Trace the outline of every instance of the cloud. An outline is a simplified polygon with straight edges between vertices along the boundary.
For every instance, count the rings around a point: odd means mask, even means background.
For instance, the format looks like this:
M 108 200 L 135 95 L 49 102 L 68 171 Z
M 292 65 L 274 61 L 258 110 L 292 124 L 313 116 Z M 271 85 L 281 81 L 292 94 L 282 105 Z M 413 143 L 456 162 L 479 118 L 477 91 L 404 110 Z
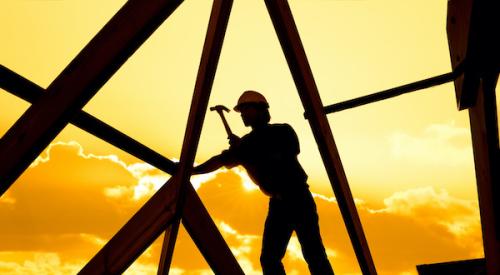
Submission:
M 95 254 L 164 182 L 167 175 L 144 163 L 126 163 L 113 155 L 99 156 L 87 152 L 75 142 L 53 144 L 35 164 L 28 169 L 0 200 L 0 220 L 5 221 L 0 228 L 1 271 L 12 272 L 19 270 L 29 274 L 28 268 L 33 268 L 37 274 L 51 274 L 52 270 L 60 270 L 60 274 L 73 274 Z M 469 257 L 481 256 L 481 236 L 477 206 L 476 202 L 453 197 L 443 189 L 437 190 L 426 187 L 397 192 L 385 199 L 382 207 L 371 207 L 369 200 L 356 198 L 356 205 L 376 264 L 380 274 L 401 274 L 412 271 L 417 264 L 463 259 Z M 262 232 L 267 210 L 268 198 L 259 192 L 241 168 L 228 170 L 223 169 L 195 180 L 199 195 L 240 264 L 247 274 L 261 274 L 259 261 Z M 320 217 L 320 226 L 325 247 L 335 271 L 339 274 L 355 274 L 360 272 L 335 198 L 319 194 L 314 195 Z M 212 274 L 206 262 L 187 233 L 181 229 L 178 237 L 172 266 L 177 274 Z M 155 274 L 163 242 L 160 238 L 127 270 L 127 274 Z M 307 265 L 301 257 L 300 245 L 294 235 L 283 262 L 289 274 L 308 274 Z
M 233 253 L 238 261 L 240 265 L 244 270 L 246 274 L 262 274 L 258 264 L 255 260 L 260 254 L 259 246 L 262 240 L 261 236 L 257 235 L 250 235 L 240 234 L 239 232 L 223 221 L 220 221 L 218 226 L 222 234 L 228 243 L 231 243 L 230 248 Z
M 12 258 L 19 259 L 19 254 L 23 254 L 23 260 L 0 260 L 0 274 L 9 275 L 16 275 L 21 274 L 25 275 L 56 274 L 77 274 L 86 262 L 81 260 L 79 261 L 64 261 L 58 253 L 44 252 L 0 252 L 0 259 L 7 259 Z M 143 263 L 139 261 L 135 261 L 124 273 L 126 275 L 137 275 L 156 274 L 158 267 L 157 263 Z M 185 274 L 184 270 L 177 268 L 170 269 L 170 274 L 177 275 Z
M 290 241 L 287 248 L 287 252 L 291 259 L 299 260 L 304 261 L 304 259 L 301 248 L 300 243 L 297 237 L 293 236 L 290 240 Z M 335 250 L 327 248 L 326 252 L 329 258 L 333 258 L 337 256 L 337 252 Z
M 31 260 L 27 254 L 37 251 L 47 251 L 54 261 L 50 261 L 52 268 L 62 270 L 68 259 L 80 261 L 79 268 L 90 259 L 148 198 L 165 183 L 169 176 L 146 163 L 136 163 L 128 164 L 113 155 L 101 156 L 86 152 L 76 141 L 52 143 L 0 200 L 0 219 L 10 221 L 0 228 L 0 251 L 13 251 L 25 261 L 43 265 L 41 261 Z M 128 269 L 127 274 L 148 274 L 152 267 L 156 270 L 161 247 L 161 241 L 151 246 L 135 264 Z M 245 172 L 238 168 L 231 171 L 224 169 L 210 174 L 193 177 L 192 181 L 199 190 L 205 182 L 213 182 L 214 177 L 235 180 L 234 186 L 244 187 L 248 176 L 239 177 Z M 181 261 L 180 267 L 173 268 L 179 274 L 202 274 L 210 271 L 190 261 Z M 9 261 L 1 263 L 18 269 L 22 267 L 22 262 Z M 249 242 L 247 236 L 242 239 L 237 238 L 241 244 L 237 248 L 243 251 L 244 244 Z M 39 274 L 50 274 L 52 271 L 42 272 L 32 271 Z M 246 188 L 244 192 L 252 192 L 253 188 Z M 60 255 L 64 255 L 65 260 L 60 259 Z M 75 273 L 63 271 L 63 274 Z M 187 260 L 192 258 L 184 256 Z M 197 262 L 203 262 L 202 258 Z
M 437 191 L 432 187 L 425 187 L 423 188 L 413 189 L 395 193 L 384 200 L 385 208 L 374 210 L 367 209 L 371 213 L 389 213 L 409 217 L 418 217 L 417 222 L 430 225 L 443 227 L 450 235 L 456 238 L 457 244 L 471 247 L 471 245 L 477 249 L 477 254 L 481 253 L 480 249 L 481 241 L 479 238 L 481 233 L 479 210 L 477 201 L 461 199 L 450 196 L 446 190 L 442 189 Z
M 468 129 L 455 126 L 454 122 L 446 124 L 433 124 L 426 128 L 422 134 L 415 136 L 402 132 L 395 132 L 389 138 L 391 146 L 391 152 L 394 157 L 398 159 L 405 159 L 419 162 L 430 163 L 438 165 L 455 166 L 472 163 L 472 148 L 470 144 L 470 134 Z
M 0 260 L 0 273 L 5 275 L 30 274 L 76 274 L 80 269 L 82 263 L 76 262 L 63 262 L 57 253 L 45 253 L 35 252 L 33 253 L 26 253 L 24 261 L 8 261 Z M 18 252 L 0 252 L 0 259 L 12 258 Z
M 137 163 L 127 164 L 115 155 L 105 155 L 103 156 L 85 152 L 83 147 L 78 142 L 74 141 L 64 142 L 61 141 L 50 144 L 47 148 L 30 166 L 31 169 L 50 161 L 53 154 L 59 155 L 64 154 L 68 155 L 72 152 L 79 158 L 82 160 L 88 160 L 89 162 L 98 161 L 103 161 L 109 164 L 114 164 L 129 172 L 129 173 L 133 178 L 137 179 L 138 183 L 133 185 L 123 186 L 125 185 L 118 185 L 106 188 L 103 192 L 108 196 L 114 198 L 125 198 L 137 200 L 150 196 L 162 186 L 170 177 L 169 175 L 146 163 L 141 162 Z M 66 151 L 63 153 L 60 151 Z
M 3 267 L 19 274 L 75 274 L 142 205 L 148 197 L 140 188 L 156 183 L 155 178 L 165 177 L 162 173 L 147 164 L 141 163 L 127 164 L 114 155 L 100 156 L 88 153 L 75 141 L 52 143 L 43 154 L 22 175 L 2 198 L 0 205 L 0 220 L 5 221 L 0 228 L 0 253 L 10 253 L 22 261 L 17 261 L 14 256 L 8 262 L 1 256 Z M 35 268 L 46 268 L 41 271 Z
M 36 158 L 30 166 L 32 168 L 37 166 L 43 163 L 47 163 L 51 159 L 50 155 L 53 150 L 53 148 L 62 146 L 72 148 L 77 151 L 77 156 L 81 157 L 85 159 L 108 160 L 118 164 L 127 169 L 127 165 L 123 161 L 119 160 L 118 156 L 114 155 L 110 155 L 100 156 L 92 154 L 85 154 L 83 147 L 79 143 L 75 141 L 71 141 L 67 142 L 59 141 L 60 142 L 51 143 L 44 151 L 41 155 Z

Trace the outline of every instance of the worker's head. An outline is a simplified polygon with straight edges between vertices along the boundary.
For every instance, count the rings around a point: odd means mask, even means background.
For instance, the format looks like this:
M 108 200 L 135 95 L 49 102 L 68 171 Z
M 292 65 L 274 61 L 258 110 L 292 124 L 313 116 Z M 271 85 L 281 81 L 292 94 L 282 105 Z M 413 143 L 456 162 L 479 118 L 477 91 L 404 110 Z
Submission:
M 267 124 L 270 120 L 270 115 L 268 110 L 269 106 L 268 102 L 263 95 L 255 91 L 249 90 L 243 93 L 238 100 L 238 102 L 234 109 L 236 112 L 240 112 L 245 126 L 250 126 L 252 127 L 260 125 Z

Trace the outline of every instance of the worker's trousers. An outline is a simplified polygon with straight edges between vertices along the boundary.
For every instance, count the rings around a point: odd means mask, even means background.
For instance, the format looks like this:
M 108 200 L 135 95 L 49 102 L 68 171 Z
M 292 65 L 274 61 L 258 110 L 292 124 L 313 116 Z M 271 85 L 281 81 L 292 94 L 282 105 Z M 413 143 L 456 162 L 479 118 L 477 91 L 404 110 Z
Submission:
M 308 265 L 311 274 L 316 275 L 329 275 L 334 273 L 329 262 L 321 239 L 318 222 L 318 217 L 315 203 L 309 189 L 305 190 L 288 195 L 283 198 L 271 198 L 269 204 L 269 210 L 264 229 L 262 250 L 260 259 L 264 275 L 278 275 L 285 274 L 285 270 L 281 261 L 285 254 L 288 243 L 294 230 L 301 245 L 303 255 Z

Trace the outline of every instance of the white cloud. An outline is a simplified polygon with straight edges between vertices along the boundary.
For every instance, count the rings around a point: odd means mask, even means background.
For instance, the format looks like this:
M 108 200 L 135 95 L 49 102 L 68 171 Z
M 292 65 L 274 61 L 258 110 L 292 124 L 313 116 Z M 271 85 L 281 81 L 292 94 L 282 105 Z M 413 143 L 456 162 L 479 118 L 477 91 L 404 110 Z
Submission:
M 106 160 L 119 165 L 129 172 L 133 177 L 137 179 L 137 184 L 134 186 L 117 186 L 109 187 L 103 190 L 104 194 L 110 198 L 118 199 L 119 198 L 126 198 L 137 201 L 145 197 L 151 196 L 167 182 L 170 176 L 151 165 L 143 162 L 128 164 L 123 161 L 116 155 L 97 155 L 85 152 L 83 147 L 76 141 L 60 142 L 51 143 L 47 148 L 30 166 L 31 169 L 39 165 L 50 161 L 54 148 L 59 147 L 64 147 L 75 150 L 76 155 L 85 159 Z M 199 175 L 193 175 L 190 180 L 196 191 L 202 184 L 210 181 L 216 178 L 219 173 L 227 173 L 229 170 L 225 168 L 222 168 L 213 172 Z M 231 171 L 239 176 L 246 191 L 254 191 L 259 189 L 257 185 L 251 180 L 244 168 L 240 167 L 233 167 Z M 2 196 L 0 203 L 14 203 L 15 199 L 8 197 Z M 177 161 L 175 158 L 173 161 Z
M 265 217 L 265 197 L 257 193 L 246 193 L 258 189 L 243 169 L 238 167 L 230 170 L 222 169 L 206 175 L 202 175 L 191 179 L 215 219 L 223 219 L 229 222 L 218 222 L 220 230 L 240 264 L 247 274 L 261 274 L 258 258 L 260 253 L 261 236 L 251 234 L 261 234 L 261 227 L 250 223 L 256 220 L 249 220 L 247 215 L 252 215 L 253 219 L 261 216 Z M 372 221 L 402 221 L 411 220 L 411 226 L 418 225 L 429 233 L 439 227 L 437 233 L 445 232 L 444 236 L 425 236 L 429 239 L 451 239 L 449 246 L 466 250 L 477 250 L 480 257 L 481 246 L 479 216 L 476 202 L 453 197 L 444 190 L 435 190 L 429 187 L 395 193 L 384 200 L 384 208 L 371 210 L 363 200 L 354 199 L 361 215 Z M 134 206 L 138 206 L 138 200 L 155 192 L 166 182 L 169 176 L 148 164 L 138 162 L 129 164 L 112 155 L 102 156 L 86 153 L 78 143 L 73 142 L 51 144 L 44 154 L 34 163 L 34 167 L 50 161 L 51 153 L 55 155 L 53 169 L 59 169 L 65 165 L 54 165 L 65 158 L 57 158 L 56 154 L 73 154 L 84 160 L 78 165 L 87 165 L 90 172 L 95 165 L 111 162 L 118 165 L 112 165 L 113 173 L 123 173 L 128 180 L 119 184 L 111 182 L 103 185 L 96 185 L 106 197 L 100 205 L 108 206 L 108 211 L 111 219 L 116 219 L 119 215 L 114 208 L 116 203 L 123 210 L 122 217 L 130 214 L 120 199 L 126 199 Z M 40 254 L 36 260 L 34 256 L 24 257 L 24 262 L 9 261 L 5 260 L 0 263 L 0 273 L 6 270 L 25 270 L 34 265 L 41 264 L 37 272 L 43 274 L 43 265 L 65 270 L 73 268 L 77 271 L 78 262 L 63 262 L 59 256 L 64 254 Z M 68 227 L 73 232 L 87 232 L 83 234 L 76 233 L 79 237 L 78 245 L 85 243 L 89 248 L 100 247 L 106 242 L 102 237 L 116 232 L 98 231 L 94 228 L 78 231 Z M 288 248 L 288 271 L 304 270 L 305 266 L 298 241 L 293 237 Z M 334 197 L 314 193 L 320 215 L 342 220 L 336 209 L 331 203 L 337 203 Z M 153 255 L 158 255 L 158 251 L 147 250 L 144 254 L 148 259 L 144 262 L 140 261 L 128 270 L 129 274 L 143 274 L 156 273 L 156 264 L 149 264 Z M 447 140 L 456 136 L 463 136 L 463 132 L 439 126 L 429 127 L 429 132 L 440 140 Z M 328 243 L 335 243 L 335 249 L 327 248 L 328 257 L 338 260 L 345 255 L 343 240 L 325 235 L 324 240 L 329 239 Z M 13 193 L 6 193 L 0 199 L 0 205 L 5 210 L 27 201 Z M 184 263 L 175 269 L 175 274 L 212 274 L 210 270 L 200 269 L 193 270 L 185 267 L 190 263 Z M 334 226 L 322 220 L 326 226 L 321 225 L 324 232 L 337 231 Z M 222 182 L 229 181 L 241 184 L 223 186 Z M 127 218 L 122 221 L 115 221 L 113 228 L 118 228 Z M 59 237 L 45 232 L 41 232 L 56 241 Z M 54 151 L 58 145 L 72 150 Z M 106 162 L 91 162 L 91 160 L 102 160 Z M 39 167 L 37 171 L 38 173 L 46 167 Z M 250 209 L 248 205 L 259 203 Z M 226 197 L 221 190 L 229 192 Z M 241 219 L 236 216 L 246 213 Z M 406 264 L 402 270 L 409 270 Z M 450 141 L 451 147 L 457 147 Z
M 134 186 L 119 186 L 109 187 L 103 190 L 105 195 L 111 198 L 120 198 L 127 197 L 132 200 L 139 200 L 146 196 L 150 196 L 166 183 L 170 176 L 151 165 L 143 162 L 128 164 L 123 161 L 117 156 L 112 154 L 108 155 L 97 155 L 85 152 L 83 147 L 76 141 L 60 142 L 51 143 L 47 148 L 30 166 L 31 169 L 43 163 L 48 163 L 51 159 L 51 155 L 56 147 L 65 147 L 74 150 L 77 156 L 87 160 L 105 160 L 117 164 L 130 173 L 133 177 L 137 179 L 137 184 Z
M 421 223 L 440 226 L 457 239 L 459 244 L 475 246 L 479 251 L 481 232 L 479 210 L 478 205 L 476 201 L 462 199 L 450 196 L 448 192 L 444 189 L 437 191 L 432 187 L 424 187 L 395 193 L 384 200 L 385 208 L 374 210 L 367 209 L 371 214 L 386 213 L 411 217 L 416 217 L 417 221 Z
M 289 255 L 292 260 L 306 261 L 305 260 L 303 256 L 301 248 L 301 244 L 296 236 L 292 236 L 287 247 L 287 255 Z M 338 256 L 338 252 L 332 249 L 325 247 L 326 253 L 329 258 L 332 259 Z
M 29 259 L 26 259 L 21 262 L 11 261 L 4 261 L 0 260 L 0 273 L 5 275 L 24 274 L 28 275 L 31 274 L 35 275 L 56 274 L 76 274 L 80 270 L 84 263 L 82 262 L 62 262 L 59 255 L 55 253 L 32 252 Z M 16 253 L 18 252 L 0 252 L 0 259 Z
M 61 141 L 55 142 L 50 144 L 43 153 L 34 160 L 30 167 L 35 167 L 43 163 L 50 161 L 51 157 L 50 158 L 52 149 L 59 146 L 68 147 L 76 149 L 78 156 L 87 159 L 108 160 L 118 164 L 127 169 L 127 165 L 123 161 L 119 160 L 118 156 L 114 155 L 108 155 L 102 156 L 91 154 L 86 154 L 84 151 L 82 146 L 76 141 L 70 141 L 68 142 Z
M 455 126 L 454 122 L 446 124 L 433 124 L 426 128 L 422 134 L 418 136 L 414 136 L 403 132 L 395 132 L 389 138 L 391 146 L 391 152 L 394 157 L 398 159 L 407 159 L 415 161 L 442 165 L 453 166 L 466 164 L 472 162 L 472 148 L 470 144 L 470 135 L 468 129 Z
M 239 166 L 232 168 L 231 170 L 238 175 L 241 179 L 241 181 L 245 190 L 250 191 L 260 190 L 259 189 L 259 188 L 253 181 L 249 176 L 245 169 Z
M 249 235 L 241 234 L 227 223 L 221 220 L 218 227 L 221 231 L 221 233 L 225 238 L 229 242 L 233 244 L 230 247 L 231 251 L 246 274 L 261 274 L 262 272 L 258 269 L 255 268 L 254 263 L 250 260 L 253 253 L 260 253 L 254 249 L 252 249 L 259 246 L 254 242 L 258 241 L 260 243 L 262 237 L 254 235 Z
M 131 275 L 142 275 L 157 274 L 158 268 L 158 264 L 156 263 L 149 263 L 147 264 L 136 261 L 122 274 Z M 177 275 L 183 274 L 184 271 L 182 269 L 174 268 L 170 271 L 169 275 L 170 274 Z

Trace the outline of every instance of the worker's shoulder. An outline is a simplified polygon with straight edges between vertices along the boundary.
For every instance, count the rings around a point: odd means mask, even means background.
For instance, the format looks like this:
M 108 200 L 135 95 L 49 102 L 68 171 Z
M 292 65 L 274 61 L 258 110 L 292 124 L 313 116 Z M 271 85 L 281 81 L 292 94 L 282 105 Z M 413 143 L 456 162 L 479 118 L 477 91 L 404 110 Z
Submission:
M 285 130 L 287 131 L 292 130 L 293 132 L 293 129 L 290 124 L 284 123 L 274 123 L 269 125 L 272 129 L 281 130 Z
M 273 123 L 275 124 L 270 124 L 270 128 L 272 131 L 273 132 L 279 134 L 291 135 L 295 135 L 295 131 L 293 130 L 292 126 L 286 123 Z

